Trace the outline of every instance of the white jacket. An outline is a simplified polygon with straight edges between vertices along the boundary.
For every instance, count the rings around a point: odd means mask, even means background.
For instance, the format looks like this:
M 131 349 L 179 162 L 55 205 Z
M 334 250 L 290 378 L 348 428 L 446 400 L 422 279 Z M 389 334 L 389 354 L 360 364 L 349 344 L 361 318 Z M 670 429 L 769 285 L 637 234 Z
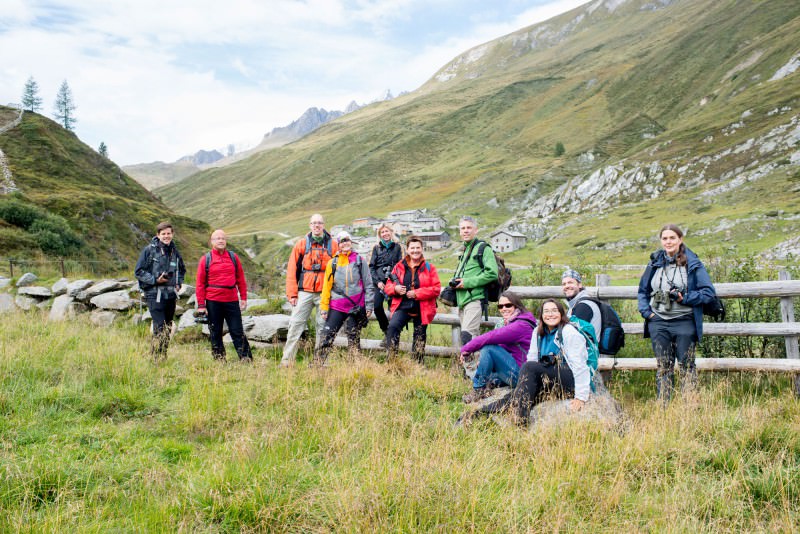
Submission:
M 588 400 L 591 389 L 590 385 L 591 373 L 587 364 L 588 354 L 585 337 L 571 324 L 567 324 L 562 328 L 563 346 L 559 342 L 558 336 L 556 336 L 556 345 L 560 348 L 562 357 L 566 360 L 568 366 L 573 373 L 575 388 L 575 398 L 584 401 Z M 533 332 L 529 351 L 527 357 L 527 361 L 539 361 L 538 336 L 538 327 Z

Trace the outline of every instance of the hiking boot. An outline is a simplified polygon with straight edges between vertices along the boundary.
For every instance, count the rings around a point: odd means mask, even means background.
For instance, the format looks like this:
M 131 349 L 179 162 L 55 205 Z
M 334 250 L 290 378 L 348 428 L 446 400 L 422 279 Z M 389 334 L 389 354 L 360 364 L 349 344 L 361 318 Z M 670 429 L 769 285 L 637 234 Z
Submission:
M 470 392 L 462 397 L 463 402 L 468 404 L 473 403 L 488 397 L 492 394 L 489 391 L 485 386 L 480 388 L 475 388 Z

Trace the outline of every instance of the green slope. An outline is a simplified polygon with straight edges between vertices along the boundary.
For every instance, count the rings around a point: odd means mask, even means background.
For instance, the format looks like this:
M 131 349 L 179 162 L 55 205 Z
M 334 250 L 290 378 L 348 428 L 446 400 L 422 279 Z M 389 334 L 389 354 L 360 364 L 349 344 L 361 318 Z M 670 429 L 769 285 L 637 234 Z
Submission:
M 800 3 L 793 0 L 744 1 L 678 0 L 671 2 L 629 0 L 614 10 L 582 8 L 478 47 L 453 60 L 419 90 L 390 102 L 376 104 L 336 120 L 296 143 L 260 154 L 225 168 L 205 171 L 156 192 L 183 213 L 242 231 L 266 229 L 301 231 L 310 212 L 328 213 L 330 224 L 343 223 L 359 215 L 383 215 L 394 209 L 433 207 L 452 221 L 462 213 L 477 214 L 489 226 L 512 222 L 533 199 L 546 195 L 571 178 L 616 163 L 644 165 L 657 161 L 669 169 L 666 181 L 680 190 L 656 200 L 628 199 L 660 214 L 644 226 L 640 219 L 622 216 L 627 206 L 611 206 L 604 217 L 618 213 L 620 235 L 634 241 L 652 235 L 664 220 L 679 214 L 693 226 L 698 194 L 725 173 L 757 161 L 790 159 L 793 148 L 785 146 L 762 157 L 757 149 L 719 160 L 708 181 L 682 187 L 680 168 L 700 154 L 718 154 L 790 121 L 800 105 L 800 72 L 776 81 L 767 80 L 799 50 L 796 37 L 800 32 Z M 712 226 L 753 206 L 755 194 L 783 189 L 783 196 L 768 195 L 765 211 L 788 210 L 794 214 L 800 196 L 790 183 L 797 166 L 793 163 L 765 177 L 763 186 L 734 191 L 728 208 L 709 210 L 703 220 Z M 574 214 L 555 213 L 547 226 L 549 248 L 556 257 L 568 257 L 573 243 L 592 236 L 563 236 L 557 229 L 564 224 L 574 225 Z M 757 251 L 773 244 L 779 235 L 798 231 L 792 223 L 773 230 L 743 235 L 749 247 Z M 748 110 L 752 115 L 741 128 L 723 132 Z M 566 146 L 566 154 L 555 158 L 553 150 L 558 141 Z M 596 246 L 585 253 L 599 258 L 605 252 Z M 523 259 L 540 253 L 531 245 L 522 255 Z M 591 210 L 580 216 L 590 221 L 597 215 Z M 595 156 L 590 162 L 580 156 L 589 151 Z M 789 112 L 769 113 L 785 106 Z
M 9 195 L 0 195 L 0 223 L 0 246 L 4 255 L 19 258 L 64 256 L 79 260 L 99 261 L 93 269 L 110 271 L 132 269 L 140 250 L 151 239 L 156 223 L 170 219 L 176 227 L 176 240 L 187 259 L 197 257 L 205 247 L 209 232 L 208 224 L 175 213 L 123 172 L 111 161 L 101 156 L 70 132 L 43 116 L 26 112 L 20 125 L 0 135 L 0 148 L 6 156 L 7 165 L 19 190 Z M 16 114 L 16 110 L 0 107 L 0 123 L 4 124 Z M 30 225 L 20 223 L 19 213 L 39 221 Z M 42 235 L 43 230 L 62 236 L 63 243 L 54 242 L 52 235 Z

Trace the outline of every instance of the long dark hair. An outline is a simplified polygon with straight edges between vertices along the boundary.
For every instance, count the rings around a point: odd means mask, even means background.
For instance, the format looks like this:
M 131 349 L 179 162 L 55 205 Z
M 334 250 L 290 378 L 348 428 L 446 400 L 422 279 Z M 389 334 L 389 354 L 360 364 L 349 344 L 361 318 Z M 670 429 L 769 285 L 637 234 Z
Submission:
M 539 308 L 537 316 L 538 323 L 537 330 L 537 335 L 542 336 L 546 334 L 545 328 L 546 326 L 543 319 L 543 309 L 545 304 L 550 303 L 554 303 L 556 306 L 561 316 L 559 326 L 563 326 L 569 323 L 570 321 L 563 304 L 558 300 L 550 298 L 543 301 Z
M 683 266 L 687 265 L 688 260 L 687 260 L 685 243 L 681 242 L 679 249 L 675 257 L 676 264 L 679 266 Z M 659 238 L 661 238 L 663 232 L 669 230 L 674 232 L 678 237 L 682 239 L 684 237 L 684 233 L 677 225 L 669 223 L 662 227 L 659 233 Z
M 529 311 L 524 304 L 519 296 L 515 293 L 511 291 L 505 291 L 499 296 L 509 300 L 512 305 L 521 313 L 525 313 Z

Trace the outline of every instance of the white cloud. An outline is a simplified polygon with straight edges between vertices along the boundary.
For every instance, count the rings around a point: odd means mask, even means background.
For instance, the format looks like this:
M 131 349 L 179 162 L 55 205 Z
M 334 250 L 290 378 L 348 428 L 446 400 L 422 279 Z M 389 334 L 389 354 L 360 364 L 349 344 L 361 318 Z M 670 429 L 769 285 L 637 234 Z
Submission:
M 289 123 L 310 106 L 341 109 L 354 99 L 364 104 L 390 88 L 394 94 L 417 88 L 450 60 L 467 49 L 576 6 L 580 1 L 563 0 L 522 11 L 512 0 L 507 23 L 485 23 L 481 15 L 470 21 L 471 10 L 487 9 L 482 3 L 451 0 L 232 0 L 221 4 L 212 0 L 176 1 L 152 0 L 69 0 L 5 0 L 0 24 L 0 101 L 19 102 L 25 81 L 32 75 L 39 84 L 44 114 L 50 115 L 58 86 L 65 78 L 70 85 L 77 107 L 76 133 L 93 148 L 104 140 L 114 161 L 124 164 L 156 160 L 173 161 L 196 150 L 220 147 L 243 138 L 256 141 L 271 128 Z M 415 28 L 420 21 L 437 23 L 452 34 L 432 36 Z M 426 20 L 433 7 L 453 15 L 454 21 Z

